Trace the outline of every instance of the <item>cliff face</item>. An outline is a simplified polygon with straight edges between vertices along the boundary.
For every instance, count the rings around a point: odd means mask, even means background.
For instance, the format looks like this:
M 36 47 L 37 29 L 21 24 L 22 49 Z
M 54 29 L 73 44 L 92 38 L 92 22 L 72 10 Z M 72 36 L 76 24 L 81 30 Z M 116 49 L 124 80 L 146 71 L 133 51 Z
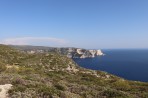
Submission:
M 69 48 L 69 50 L 67 56 L 67 57 L 72 58 L 92 58 L 96 56 L 102 56 L 103 54 L 104 53 L 100 50 L 92 50 L 78 49 L 80 48 L 76 49 L 78 48 L 75 49 Z
M 104 55 L 102 51 L 100 50 L 89 50 L 77 48 L 63 48 L 49 47 L 35 46 L 10 46 L 12 47 L 23 51 L 31 54 L 40 53 L 55 52 L 60 54 L 65 55 L 70 58 L 92 58 L 97 56 L 101 56 Z

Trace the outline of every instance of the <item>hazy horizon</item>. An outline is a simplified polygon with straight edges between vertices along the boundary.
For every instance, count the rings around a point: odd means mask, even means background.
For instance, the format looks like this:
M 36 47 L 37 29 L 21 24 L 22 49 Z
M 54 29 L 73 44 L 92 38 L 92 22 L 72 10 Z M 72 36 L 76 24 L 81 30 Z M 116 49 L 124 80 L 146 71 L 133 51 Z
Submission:
M 1 12 L 0 19 L 1 23 L 0 24 L 0 44 L 26 45 L 40 46 L 61 47 L 74 47 L 90 49 L 148 49 L 148 44 L 147 46 L 148 38 L 148 18 L 147 20 L 148 15 L 147 11 L 148 11 L 148 0 L 122 0 L 124 1 L 118 0 L 82 0 L 48 0 L 0 0 L 0 14 Z
M 52 46 L 40 45 L 18 45 L 12 44 L 14 45 L 10 44 L 0 44 L 2 45 L 15 46 L 24 46 L 28 47 L 26 46 L 40 47 L 46 47 L 59 48 L 78 48 L 90 50 L 92 49 L 93 50 L 101 50 L 99 49 L 104 50 L 148 50 L 148 48 L 90 48 L 76 47 L 68 47 L 60 46 L 62 47 L 58 46 L 54 46 L 56 47 Z

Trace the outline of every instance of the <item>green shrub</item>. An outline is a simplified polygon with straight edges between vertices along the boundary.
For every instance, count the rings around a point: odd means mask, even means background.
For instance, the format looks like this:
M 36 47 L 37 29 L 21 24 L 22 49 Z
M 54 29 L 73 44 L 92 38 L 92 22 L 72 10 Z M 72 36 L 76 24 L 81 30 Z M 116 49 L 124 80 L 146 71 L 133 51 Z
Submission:
M 103 92 L 103 96 L 106 96 L 108 98 L 128 98 L 128 96 L 124 94 L 123 93 L 116 90 L 108 89 Z
M 118 90 L 122 90 L 125 91 L 130 89 L 131 88 L 128 82 L 127 81 L 119 80 L 113 83 L 114 87 Z
M 57 94 L 55 95 L 59 95 L 59 92 L 55 89 L 51 87 L 47 87 L 46 85 L 41 85 L 37 87 L 38 91 L 38 92 L 41 96 L 42 97 L 44 98 L 43 96 L 50 96 L 45 98 L 51 98 L 52 98 L 52 95 Z
M 6 70 L 6 66 L 2 63 L 0 61 L 0 72 L 2 72 Z
M 141 96 L 143 98 L 148 98 L 148 93 L 142 93 Z
M 21 67 L 18 72 L 21 74 L 30 74 L 34 73 L 34 69 L 32 68 Z
M 13 88 L 14 89 L 9 90 L 9 93 L 16 92 L 23 92 L 28 88 L 22 85 L 18 85 Z
M 18 84 L 23 85 L 25 84 L 25 80 L 24 80 L 20 78 L 17 78 L 12 80 L 12 84 L 17 86 Z
M 55 88 L 59 90 L 65 91 L 65 87 L 61 85 L 57 84 L 56 83 Z

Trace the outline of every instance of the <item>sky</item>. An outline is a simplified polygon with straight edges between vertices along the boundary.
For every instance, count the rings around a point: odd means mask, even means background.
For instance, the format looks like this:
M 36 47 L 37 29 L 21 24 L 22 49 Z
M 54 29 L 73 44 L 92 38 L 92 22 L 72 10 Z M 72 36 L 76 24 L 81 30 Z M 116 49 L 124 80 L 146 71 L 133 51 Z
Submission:
M 77 47 L 91 49 L 101 49 L 136 48 L 148 48 L 148 0 L 0 0 L 0 44 L 26 45 L 50 46 L 51 47 Z

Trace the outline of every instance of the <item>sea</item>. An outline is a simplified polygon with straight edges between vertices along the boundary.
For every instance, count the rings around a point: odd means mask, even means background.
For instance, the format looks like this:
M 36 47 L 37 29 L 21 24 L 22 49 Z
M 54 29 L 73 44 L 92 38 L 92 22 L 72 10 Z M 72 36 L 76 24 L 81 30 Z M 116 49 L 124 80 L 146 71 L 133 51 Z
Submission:
M 137 81 L 148 82 L 148 49 L 106 49 L 102 50 L 105 55 L 103 56 L 98 56 L 94 58 L 83 58 L 85 59 L 77 58 L 72 59 L 80 66 L 88 69 L 99 70 L 107 72 L 123 78 L 129 80 Z

